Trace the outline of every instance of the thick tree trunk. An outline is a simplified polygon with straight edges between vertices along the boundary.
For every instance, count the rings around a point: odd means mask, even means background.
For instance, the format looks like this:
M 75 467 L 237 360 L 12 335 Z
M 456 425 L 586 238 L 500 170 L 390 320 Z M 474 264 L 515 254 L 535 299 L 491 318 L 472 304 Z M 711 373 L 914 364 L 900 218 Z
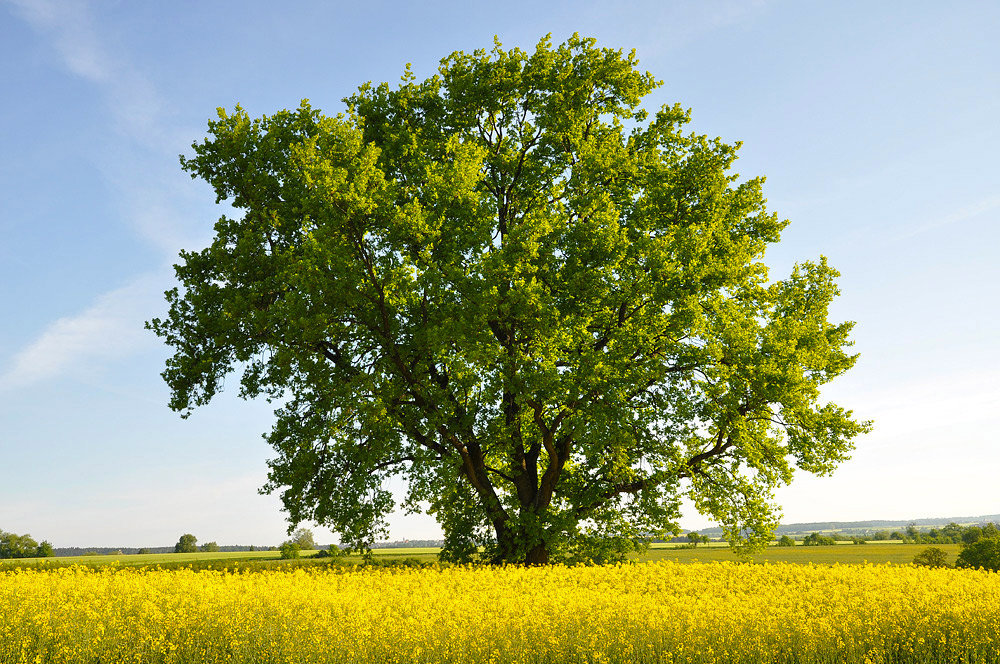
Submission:
M 525 560 L 525 565 L 546 565 L 549 561 L 549 551 L 547 547 L 544 543 L 538 543 L 527 554 Z
M 494 521 L 494 527 L 496 534 L 497 548 L 491 560 L 492 564 L 498 565 L 509 564 L 544 565 L 549 563 L 550 557 L 550 552 L 545 542 L 537 542 L 525 553 L 524 547 L 526 538 L 521 534 L 511 529 L 508 522 L 501 523 Z

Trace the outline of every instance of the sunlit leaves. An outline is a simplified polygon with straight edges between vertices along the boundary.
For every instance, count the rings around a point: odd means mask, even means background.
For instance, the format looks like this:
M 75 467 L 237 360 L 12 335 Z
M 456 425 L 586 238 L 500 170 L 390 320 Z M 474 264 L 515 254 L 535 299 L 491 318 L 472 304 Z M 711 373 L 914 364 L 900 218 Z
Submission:
M 829 473 L 868 427 L 837 406 L 820 404 L 819 386 L 851 368 L 849 325 L 826 321 L 837 274 L 824 260 L 803 263 L 785 280 L 771 282 L 762 257 L 787 223 L 766 210 L 761 177 L 742 180 L 731 171 L 739 145 L 683 132 L 690 113 L 672 105 L 650 115 L 639 104 L 659 83 L 628 54 L 576 36 L 557 47 L 544 38 L 532 53 L 501 48 L 449 55 L 432 78 L 420 82 L 408 69 L 398 86 L 365 84 L 348 100 L 348 114 L 329 118 L 308 105 L 253 120 L 241 109 L 221 112 L 183 166 L 239 209 L 243 217 L 219 220 L 211 247 L 182 255 L 176 272 L 184 289 L 169 292 L 170 315 L 149 325 L 176 350 L 164 374 L 173 391 L 171 406 L 182 412 L 211 400 L 229 372 L 242 371 L 241 395 L 278 399 L 269 490 L 279 491 L 292 519 L 327 524 L 359 548 L 385 532 L 385 516 L 394 506 L 383 482 L 398 473 L 409 479 L 411 509 L 427 504 L 446 530 L 448 557 L 463 560 L 481 547 L 498 562 L 602 557 L 676 528 L 681 494 L 721 521 L 739 547 L 765 542 L 777 514 L 768 497 L 773 488 L 791 480 L 793 468 Z

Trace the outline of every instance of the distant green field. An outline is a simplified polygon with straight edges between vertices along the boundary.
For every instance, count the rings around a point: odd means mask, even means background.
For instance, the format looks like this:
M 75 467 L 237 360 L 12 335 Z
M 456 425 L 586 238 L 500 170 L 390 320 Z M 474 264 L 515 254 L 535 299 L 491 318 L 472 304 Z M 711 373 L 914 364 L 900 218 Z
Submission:
M 124 566 L 144 566 L 171 565 L 190 562 L 194 563 L 219 560 L 232 561 L 253 561 L 257 562 L 280 561 L 280 551 L 199 552 L 190 553 L 120 554 L 68 556 L 44 558 L 28 558 L 12 560 L 0 560 L 0 565 L 52 564 L 65 565 L 73 564 L 94 565 L 103 565 L 117 563 Z M 391 559 L 412 558 L 428 562 L 436 560 L 439 549 L 432 547 L 423 548 L 390 548 L 373 550 L 373 556 L 380 559 Z M 301 551 L 300 558 L 308 558 L 314 556 L 319 551 Z M 349 556 L 345 559 L 349 562 L 361 562 L 361 556 Z
M 754 563 L 783 562 L 802 564 L 864 564 L 906 564 L 911 563 L 915 555 L 928 546 L 923 544 L 906 544 L 895 541 L 857 545 L 842 543 L 836 546 L 807 546 L 783 547 L 771 546 L 765 551 L 750 558 Z M 280 555 L 278 551 L 255 551 L 251 552 L 200 552 L 181 554 L 96 555 L 34 559 L 0 560 L 0 566 L 42 564 L 67 565 L 71 564 L 102 565 L 117 563 L 124 566 L 150 566 L 219 561 L 270 563 L 281 564 Z M 725 543 L 715 543 L 694 548 L 673 544 L 653 544 L 649 550 L 634 559 L 640 561 L 673 560 L 681 563 L 738 560 Z M 375 549 L 372 553 L 378 560 L 413 559 L 423 562 L 434 562 L 440 549 L 430 547 Z M 948 555 L 949 562 L 953 563 L 960 549 L 959 545 L 939 545 Z M 344 562 L 361 562 L 361 556 L 348 556 Z M 300 557 L 308 558 L 318 553 L 314 551 L 303 551 Z
M 929 546 L 937 546 L 947 552 L 949 563 L 953 564 L 960 549 L 958 544 L 936 545 L 877 542 L 858 545 L 844 543 L 834 546 L 805 546 L 785 547 L 771 546 L 762 553 L 752 556 L 751 560 L 756 563 L 773 562 L 783 562 L 803 564 L 862 564 L 866 563 L 879 564 L 910 564 L 915 555 Z M 737 559 L 727 546 L 718 544 L 708 547 L 701 545 L 696 548 L 679 548 L 670 544 L 654 545 L 637 559 L 641 561 L 674 560 L 681 562 L 733 561 Z

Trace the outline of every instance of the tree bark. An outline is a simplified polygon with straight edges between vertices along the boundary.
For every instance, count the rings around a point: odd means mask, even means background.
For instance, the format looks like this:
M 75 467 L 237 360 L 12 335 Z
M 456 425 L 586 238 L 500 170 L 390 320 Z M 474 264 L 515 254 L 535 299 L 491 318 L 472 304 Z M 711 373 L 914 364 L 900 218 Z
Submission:
M 529 566 L 536 565 L 544 565 L 549 563 L 549 551 L 547 547 L 544 543 L 538 543 L 530 550 L 528 552 L 525 559 L 525 565 Z

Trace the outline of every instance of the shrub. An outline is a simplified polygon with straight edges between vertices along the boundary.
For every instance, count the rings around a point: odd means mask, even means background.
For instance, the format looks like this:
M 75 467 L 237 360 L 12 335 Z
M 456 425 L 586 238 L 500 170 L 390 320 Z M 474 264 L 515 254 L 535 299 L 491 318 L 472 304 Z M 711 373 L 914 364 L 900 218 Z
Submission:
M 788 535 L 784 535 L 778 540 L 777 544 L 778 546 L 787 547 L 791 547 L 795 546 L 795 540 Z
M 934 568 L 945 567 L 949 567 L 947 560 L 947 554 L 943 549 L 936 547 L 929 547 L 924 549 L 915 556 L 913 560 L 914 565 Z
M 290 541 L 283 543 L 279 549 L 281 559 L 296 559 L 300 557 L 301 548 L 298 543 Z
M 822 546 L 835 545 L 836 543 L 833 537 L 821 535 L 818 533 L 813 533 L 804 537 L 803 544 L 806 546 Z

